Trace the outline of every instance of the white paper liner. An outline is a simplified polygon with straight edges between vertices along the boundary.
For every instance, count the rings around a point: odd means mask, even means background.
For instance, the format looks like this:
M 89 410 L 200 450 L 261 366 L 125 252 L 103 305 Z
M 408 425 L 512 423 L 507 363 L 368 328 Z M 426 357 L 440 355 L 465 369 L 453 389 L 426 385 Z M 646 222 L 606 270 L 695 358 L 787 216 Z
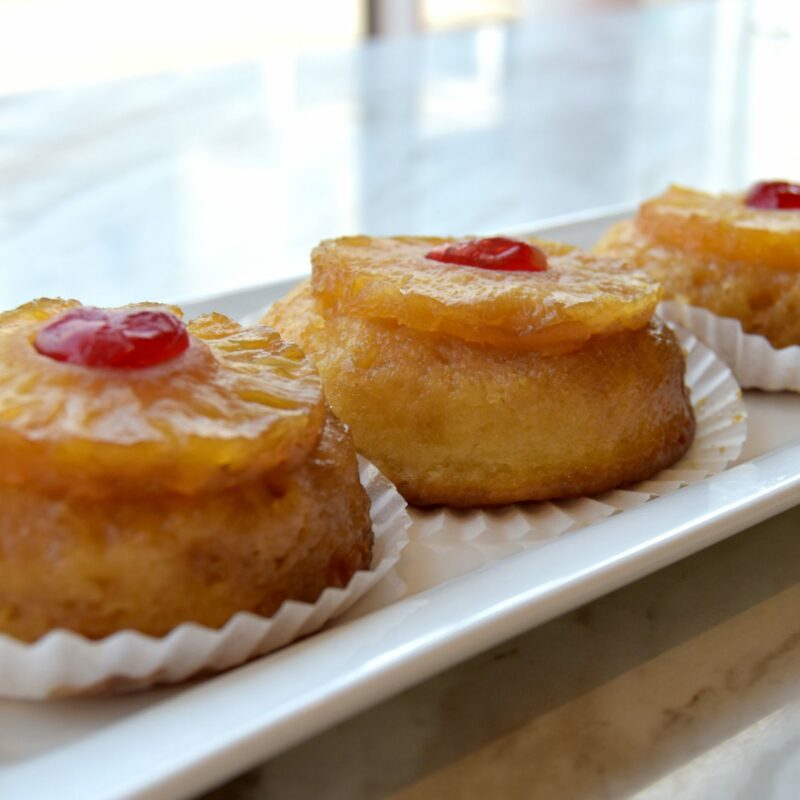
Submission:
M 272 617 L 266 618 L 247 612 L 235 614 L 223 628 L 217 630 L 190 623 L 180 625 L 163 638 L 155 638 L 132 631 L 123 631 L 95 642 L 65 630 L 52 631 L 34 644 L 26 644 L 0 633 L 0 697 L 35 699 L 127 691 L 156 684 L 179 682 L 200 673 L 221 671 L 281 647 L 300 637 L 313 633 L 327 622 L 345 611 L 379 582 L 397 562 L 408 541 L 408 528 L 411 523 L 404 500 L 389 481 L 368 461 L 359 457 L 360 477 L 371 500 L 371 515 L 375 537 L 371 570 L 356 572 L 346 588 L 326 588 L 315 604 L 286 601 Z
M 715 352 L 728 364 L 742 388 L 757 388 L 770 391 L 789 391 L 800 392 L 800 346 L 793 346 L 777 349 L 763 336 L 745 333 L 739 320 L 719 316 L 707 310 L 676 301 L 665 301 L 660 304 L 659 310 L 662 316 L 690 331 Z
M 410 531 L 410 542 L 396 571 L 407 596 L 471 571 L 516 552 L 543 545 L 547 541 L 665 495 L 722 471 L 739 457 L 747 435 L 746 412 L 740 389 L 728 367 L 692 334 L 676 328 L 687 361 L 686 384 L 690 390 L 697 423 L 695 439 L 689 450 L 679 462 L 646 481 L 622 490 L 612 490 L 598 496 L 559 501 L 517 504 L 489 509 L 411 509 L 413 524 Z

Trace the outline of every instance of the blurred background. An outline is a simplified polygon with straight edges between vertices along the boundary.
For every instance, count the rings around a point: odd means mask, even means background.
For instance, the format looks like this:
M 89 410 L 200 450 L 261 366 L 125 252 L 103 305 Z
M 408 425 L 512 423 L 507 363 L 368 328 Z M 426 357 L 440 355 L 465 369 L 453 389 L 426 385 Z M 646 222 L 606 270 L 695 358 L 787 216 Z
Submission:
M 99 305 L 143 299 L 181 301 L 242 289 L 307 272 L 309 251 L 320 239 L 345 234 L 480 234 L 514 229 L 556 216 L 621 204 L 630 206 L 676 182 L 713 190 L 739 188 L 760 177 L 800 178 L 800 104 L 794 101 L 793 77 L 800 73 L 800 2 L 793 0 L 307 0 L 0 0 L 0 308 L 12 307 L 37 295 L 68 296 Z
M 192 69 L 259 58 L 270 52 L 305 52 L 348 47 L 368 39 L 450 31 L 489 24 L 568 16 L 601 9 L 662 5 L 676 0 L 303 0 L 296 2 L 261 0 L 113 0 L 0 0 L 0 92 L 16 92 L 182 69 Z

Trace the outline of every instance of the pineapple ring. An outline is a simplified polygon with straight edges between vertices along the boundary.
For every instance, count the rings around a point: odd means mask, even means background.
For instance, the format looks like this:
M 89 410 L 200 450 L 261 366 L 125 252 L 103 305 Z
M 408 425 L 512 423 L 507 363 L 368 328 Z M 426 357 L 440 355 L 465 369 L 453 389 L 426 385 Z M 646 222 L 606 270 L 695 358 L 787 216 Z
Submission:
M 326 312 L 394 322 L 421 331 L 447 334 L 472 342 L 556 355 L 577 350 L 592 336 L 642 328 L 650 321 L 660 297 L 660 287 L 644 274 L 624 269 L 620 261 L 599 257 L 566 245 L 534 239 L 528 240 L 547 254 L 548 270 L 533 273 L 496 271 L 438 262 L 425 257 L 432 247 L 454 239 L 406 237 L 374 238 L 361 236 L 325 241 L 312 252 L 314 295 Z
M 795 271 L 800 270 L 800 214 L 797 210 L 764 210 L 748 207 L 740 194 L 723 194 L 718 196 L 678 186 L 671 186 L 665 193 L 642 204 L 637 217 L 637 228 L 656 242 L 710 258 L 762 265 L 769 268 Z
M 40 324 L 79 304 L 74 301 L 42 299 L 0 315 L 0 483 L 35 486 L 40 490 L 90 496 L 172 491 L 183 494 L 222 489 L 256 477 L 277 466 L 298 464 L 315 445 L 325 420 L 324 402 L 319 378 L 298 347 L 283 342 L 277 332 L 267 327 L 246 328 L 219 314 L 205 315 L 188 324 L 191 344 L 182 355 L 157 366 L 134 370 L 85 367 L 56 361 L 37 352 L 32 343 Z

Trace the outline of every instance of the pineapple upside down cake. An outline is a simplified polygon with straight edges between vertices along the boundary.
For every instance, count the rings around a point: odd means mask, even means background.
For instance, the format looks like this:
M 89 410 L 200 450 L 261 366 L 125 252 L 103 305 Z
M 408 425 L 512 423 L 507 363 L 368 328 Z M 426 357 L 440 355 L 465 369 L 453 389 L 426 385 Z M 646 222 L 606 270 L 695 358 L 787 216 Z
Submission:
M 263 319 L 289 340 L 298 342 L 316 363 L 331 407 L 352 430 L 356 447 L 373 461 L 412 503 L 469 506 L 571 497 L 595 493 L 643 480 L 678 459 L 688 448 L 694 436 L 694 416 L 684 384 L 684 357 L 674 335 L 653 313 L 662 291 L 656 282 L 613 259 L 593 255 L 557 242 L 506 239 L 373 238 L 357 236 L 322 242 L 312 253 L 312 277 L 271 308 Z
M 369 503 L 360 482 L 351 435 L 326 406 L 317 372 L 298 348 L 267 327 L 246 328 L 216 313 L 184 324 L 177 309 L 149 304 L 109 310 L 85 307 L 73 301 L 39 300 L 0 315 L 0 631 L 29 642 L 58 627 L 96 638 L 127 628 L 158 636 L 187 621 L 219 628 L 238 610 L 270 615 L 287 599 L 314 601 L 326 586 L 344 586 L 355 571 L 370 566 L 372 541 Z

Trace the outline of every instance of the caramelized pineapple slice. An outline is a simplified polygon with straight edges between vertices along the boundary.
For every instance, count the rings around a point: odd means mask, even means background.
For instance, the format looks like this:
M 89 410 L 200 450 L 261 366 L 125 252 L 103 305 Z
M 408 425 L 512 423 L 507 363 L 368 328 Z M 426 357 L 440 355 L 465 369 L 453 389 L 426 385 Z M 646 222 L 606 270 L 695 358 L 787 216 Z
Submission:
M 656 242 L 712 259 L 758 264 L 776 269 L 800 270 L 800 213 L 795 210 L 765 210 L 746 206 L 740 194 L 724 194 L 717 196 L 674 185 L 661 195 L 641 205 L 636 223 L 639 230 Z
M 127 495 L 154 491 L 184 493 L 220 489 L 257 476 L 277 466 L 297 464 L 315 444 L 324 423 L 324 403 L 318 375 L 298 347 L 286 343 L 269 327 L 246 328 L 219 314 L 203 316 L 189 324 L 190 347 L 175 359 L 142 370 L 87 367 L 58 361 L 37 352 L 32 342 L 44 322 L 79 304 L 74 301 L 39 300 L 0 315 L 0 481 L 13 484 L 27 483 L 42 490 L 100 497 L 121 492 Z
M 593 255 L 567 245 L 533 239 L 528 240 L 547 255 L 548 269 L 538 272 L 506 272 L 443 263 L 426 258 L 433 247 L 454 240 L 435 238 L 372 238 L 360 236 L 325 241 L 312 252 L 312 289 L 323 310 L 365 318 L 390 320 L 420 331 L 445 333 L 471 342 L 556 354 L 578 350 L 591 336 L 641 328 L 650 320 L 660 296 L 660 287 L 644 274 L 624 269 L 620 261 Z

